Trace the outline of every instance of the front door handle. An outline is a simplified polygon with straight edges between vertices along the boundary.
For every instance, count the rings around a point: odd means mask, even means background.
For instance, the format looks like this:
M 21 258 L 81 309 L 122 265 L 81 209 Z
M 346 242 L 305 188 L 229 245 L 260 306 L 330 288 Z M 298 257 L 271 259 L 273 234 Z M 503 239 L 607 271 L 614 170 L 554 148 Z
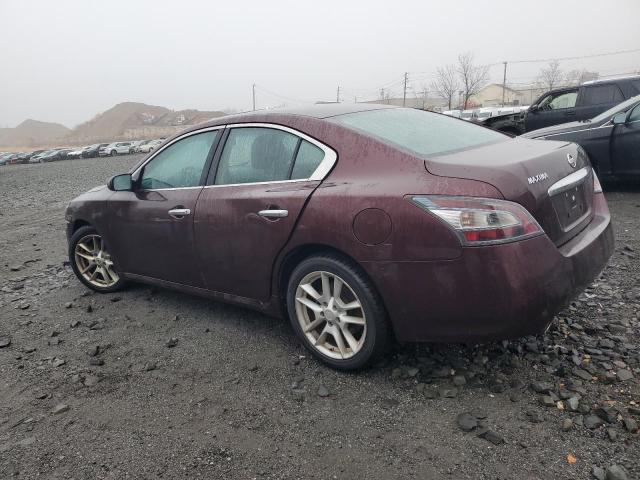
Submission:
M 278 209 L 268 209 L 266 210 L 262 210 L 258 212 L 258 215 L 265 218 L 284 218 L 288 216 L 288 210 Z
M 567 111 L 569 112 L 565 112 L 565 116 L 575 116 L 576 114 L 576 112 L 574 111 Z
M 191 214 L 191 210 L 190 209 L 182 208 L 176 208 L 168 211 L 168 214 L 174 218 L 179 219 L 183 218 L 183 217 Z

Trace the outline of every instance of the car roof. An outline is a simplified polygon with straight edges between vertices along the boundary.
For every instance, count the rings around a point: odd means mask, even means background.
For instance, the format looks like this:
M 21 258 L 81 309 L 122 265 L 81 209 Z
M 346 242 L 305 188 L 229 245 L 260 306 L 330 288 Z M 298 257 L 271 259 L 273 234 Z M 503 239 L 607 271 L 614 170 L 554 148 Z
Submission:
M 218 120 L 225 119 L 225 123 L 233 123 L 240 120 L 245 121 L 250 120 L 252 116 L 261 117 L 272 115 L 277 116 L 287 115 L 312 117 L 319 119 L 323 119 L 340 115 L 359 112 L 395 108 L 400 108 L 392 105 L 360 103 L 332 103 L 330 104 L 316 104 L 307 106 L 291 107 L 266 110 L 259 110 L 221 117 L 214 120 Z
M 640 79 L 640 75 L 630 75 L 626 76 L 612 77 L 607 78 L 603 78 L 587 81 L 582 83 L 582 85 L 588 85 L 604 83 L 610 83 L 623 82 L 627 81 Z

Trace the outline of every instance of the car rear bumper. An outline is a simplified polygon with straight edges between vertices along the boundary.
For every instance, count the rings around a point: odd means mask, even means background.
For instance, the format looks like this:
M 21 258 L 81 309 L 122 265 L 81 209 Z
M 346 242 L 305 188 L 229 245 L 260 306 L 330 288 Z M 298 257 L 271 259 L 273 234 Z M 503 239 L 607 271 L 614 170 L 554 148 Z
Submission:
M 609 211 L 603 194 L 594 196 L 594 218 L 584 230 L 565 245 L 558 247 L 545 235 L 503 245 L 463 248 L 461 256 L 453 260 L 425 262 L 367 262 L 361 263 L 381 292 L 398 340 L 412 342 L 465 342 L 514 338 L 543 332 L 557 312 L 594 280 L 605 266 L 614 249 L 614 240 Z

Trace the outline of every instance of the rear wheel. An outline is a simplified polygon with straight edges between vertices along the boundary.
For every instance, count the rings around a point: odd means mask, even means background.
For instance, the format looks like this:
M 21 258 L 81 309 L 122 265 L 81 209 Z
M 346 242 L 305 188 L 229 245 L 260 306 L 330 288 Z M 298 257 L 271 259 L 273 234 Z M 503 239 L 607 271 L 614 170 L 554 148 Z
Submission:
M 328 365 L 341 370 L 350 370 L 362 368 L 383 354 L 389 343 L 389 331 L 386 312 L 379 296 L 370 281 L 356 265 L 338 256 L 328 254 L 308 258 L 300 263 L 294 270 L 289 281 L 287 295 L 287 308 L 292 326 L 303 343 L 315 356 Z
M 124 284 L 124 280 L 117 272 L 112 258 L 103 239 L 93 227 L 85 226 L 77 230 L 72 237 L 69 246 L 69 256 L 72 269 L 80 281 L 88 287 L 96 291 L 106 293 L 116 291 L 122 288 Z

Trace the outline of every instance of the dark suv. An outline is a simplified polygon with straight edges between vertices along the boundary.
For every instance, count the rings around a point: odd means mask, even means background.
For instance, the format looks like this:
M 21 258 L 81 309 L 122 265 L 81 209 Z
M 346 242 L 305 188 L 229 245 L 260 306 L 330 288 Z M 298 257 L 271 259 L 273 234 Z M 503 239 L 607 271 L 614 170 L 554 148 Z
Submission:
M 527 132 L 545 127 L 568 122 L 590 119 L 627 99 L 640 94 L 640 75 L 622 78 L 590 81 L 579 86 L 563 88 L 549 91 L 540 96 L 529 108 L 524 118 L 524 131 Z

